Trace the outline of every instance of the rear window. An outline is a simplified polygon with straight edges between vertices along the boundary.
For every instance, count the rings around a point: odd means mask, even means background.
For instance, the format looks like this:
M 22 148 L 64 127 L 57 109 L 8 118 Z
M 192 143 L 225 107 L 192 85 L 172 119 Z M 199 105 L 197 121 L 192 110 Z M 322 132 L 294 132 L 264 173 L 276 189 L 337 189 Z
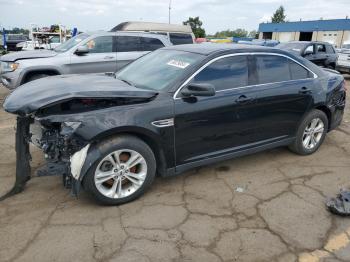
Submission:
M 153 51 L 158 49 L 164 47 L 164 45 L 159 39 L 146 37 L 141 37 L 141 48 L 140 46 L 141 51 Z
M 279 82 L 291 80 L 290 76 L 288 59 L 286 57 L 269 55 L 256 55 L 255 60 L 256 58 L 256 67 L 257 71 L 258 83 L 261 84 Z
M 190 34 L 172 33 L 170 33 L 170 40 L 173 45 L 189 44 L 193 44 L 193 42 L 192 35 Z
M 117 36 L 117 42 L 116 44 L 117 48 L 117 52 L 125 52 L 140 51 L 140 37 L 132 36 Z

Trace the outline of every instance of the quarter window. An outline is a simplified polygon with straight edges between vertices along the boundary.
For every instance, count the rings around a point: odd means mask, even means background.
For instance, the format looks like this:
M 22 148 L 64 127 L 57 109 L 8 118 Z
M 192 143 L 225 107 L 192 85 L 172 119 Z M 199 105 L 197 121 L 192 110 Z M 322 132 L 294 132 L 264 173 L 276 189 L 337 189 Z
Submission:
M 214 62 L 205 68 L 198 74 L 194 78 L 191 82 L 204 82 L 209 83 L 213 85 L 217 91 L 222 90 L 229 89 L 237 87 L 248 86 L 248 65 L 247 56 L 236 56 L 224 58 L 218 60 Z
M 172 33 L 170 33 L 170 40 L 173 45 L 189 44 L 193 44 L 193 42 L 192 35 L 190 34 Z
M 83 44 L 88 47 L 89 53 L 104 53 L 113 52 L 113 40 L 112 36 L 100 36 L 102 37 L 97 37 L 88 41 L 86 44 Z
M 290 69 L 291 79 L 294 80 L 310 78 L 311 77 L 311 73 L 303 67 L 300 65 L 291 60 L 289 60 Z
M 256 66 L 258 82 L 260 84 L 279 82 L 291 80 L 289 69 L 289 63 L 286 57 L 270 55 L 256 55 Z

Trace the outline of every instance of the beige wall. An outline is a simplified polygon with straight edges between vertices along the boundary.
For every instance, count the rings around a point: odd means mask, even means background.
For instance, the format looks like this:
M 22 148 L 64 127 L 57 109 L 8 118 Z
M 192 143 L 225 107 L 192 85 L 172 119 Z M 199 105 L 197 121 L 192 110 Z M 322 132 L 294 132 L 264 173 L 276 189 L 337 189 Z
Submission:
M 350 43 L 350 31 L 315 31 L 314 33 L 313 31 L 312 41 L 322 41 L 331 43 L 339 47 L 344 43 L 346 42 Z M 273 32 L 272 37 L 273 40 L 277 40 L 281 42 L 296 41 L 298 41 L 300 36 L 300 32 Z M 259 39 L 263 39 L 263 34 L 261 31 L 259 34 Z

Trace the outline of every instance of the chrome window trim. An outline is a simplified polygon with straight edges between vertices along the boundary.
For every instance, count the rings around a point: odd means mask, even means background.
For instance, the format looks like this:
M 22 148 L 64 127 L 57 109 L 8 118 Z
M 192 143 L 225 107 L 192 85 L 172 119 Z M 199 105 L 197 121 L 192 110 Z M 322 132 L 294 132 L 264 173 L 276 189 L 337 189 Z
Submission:
M 215 58 L 209 61 L 201 67 L 188 78 L 177 90 L 174 94 L 173 97 L 174 100 L 179 99 L 181 99 L 181 97 L 177 97 L 178 94 L 184 86 L 185 86 L 198 74 L 205 68 L 214 62 L 221 59 L 234 56 L 253 55 L 270 55 L 281 56 L 286 58 L 296 63 L 304 68 L 311 73 L 312 73 L 314 79 L 319 77 L 318 76 L 318 75 L 308 68 L 296 60 L 286 55 L 277 53 L 261 52 L 251 52 L 247 53 L 239 53 L 223 55 Z M 292 81 L 296 81 L 294 80 L 287 80 L 285 81 L 273 82 L 261 84 L 251 85 L 226 89 L 217 91 L 215 92 L 220 92 L 227 91 L 235 89 L 240 89 L 255 86 L 259 86 L 263 85 L 274 84 Z M 307 78 L 303 79 L 296 79 L 299 80 L 304 80 L 309 79 L 311 78 Z

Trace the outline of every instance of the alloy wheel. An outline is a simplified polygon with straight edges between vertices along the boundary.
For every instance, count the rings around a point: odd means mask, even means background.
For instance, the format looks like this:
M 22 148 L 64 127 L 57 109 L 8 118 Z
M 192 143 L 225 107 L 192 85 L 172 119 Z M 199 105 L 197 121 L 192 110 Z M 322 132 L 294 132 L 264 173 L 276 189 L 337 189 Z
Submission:
M 143 156 L 139 153 L 133 150 L 125 149 L 120 149 L 109 154 L 101 160 L 96 169 L 94 179 L 95 185 L 98 191 L 106 197 L 115 199 L 127 197 L 137 191 L 143 184 L 147 175 L 147 163 Z
M 304 131 L 302 140 L 304 148 L 308 150 L 312 150 L 314 148 L 319 144 L 321 139 L 324 132 L 324 125 L 323 121 L 319 118 L 315 118 L 310 121 L 310 122 L 306 127 Z

